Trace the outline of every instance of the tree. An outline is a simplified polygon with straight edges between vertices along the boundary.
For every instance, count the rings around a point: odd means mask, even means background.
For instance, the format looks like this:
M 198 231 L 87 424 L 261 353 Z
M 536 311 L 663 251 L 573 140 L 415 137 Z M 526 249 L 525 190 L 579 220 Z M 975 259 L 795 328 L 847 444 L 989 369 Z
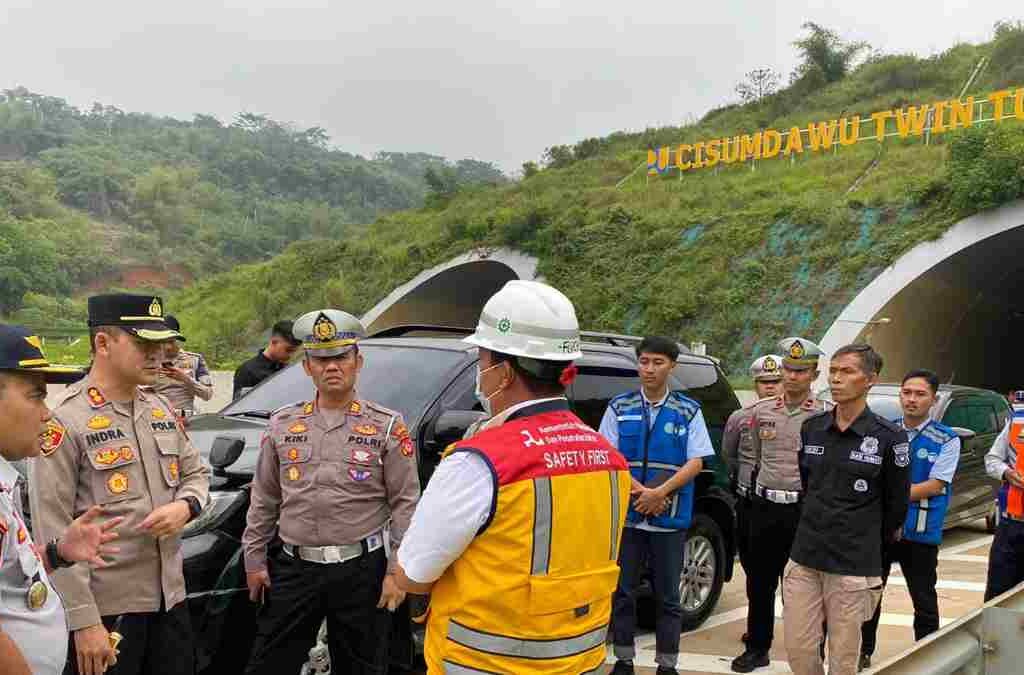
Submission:
M 547 167 L 554 168 L 560 168 L 567 167 L 575 161 L 575 155 L 572 147 L 565 145 L 558 145 L 547 148 L 544 153 L 544 162 Z
M 813 22 L 805 22 L 802 27 L 811 34 L 793 43 L 801 53 L 802 61 L 793 72 L 790 80 L 794 81 L 806 77 L 819 78 L 826 84 L 840 80 L 848 74 L 859 55 L 871 47 L 865 41 L 846 42 L 836 33 Z
M 779 74 L 770 68 L 757 68 L 746 73 L 744 81 L 740 82 L 735 89 L 743 103 L 756 103 L 776 92 L 780 78 Z
M 537 163 L 532 161 L 524 162 L 522 166 L 523 178 L 526 179 L 530 178 L 538 173 L 539 173 L 540 169 Z

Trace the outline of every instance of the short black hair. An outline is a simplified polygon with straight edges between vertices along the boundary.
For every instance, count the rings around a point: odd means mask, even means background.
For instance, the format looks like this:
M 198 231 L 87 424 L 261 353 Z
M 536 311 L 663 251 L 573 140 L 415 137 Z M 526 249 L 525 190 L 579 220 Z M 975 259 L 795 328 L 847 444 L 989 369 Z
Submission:
M 933 394 L 937 393 L 939 388 L 940 382 L 938 375 L 933 371 L 926 369 L 916 369 L 907 373 L 902 379 L 901 384 L 905 384 L 908 380 L 917 378 L 924 379 L 929 385 Z
M 495 364 L 508 361 L 518 376 L 522 378 L 528 389 L 536 395 L 547 397 L 561 396 L 565 395 L 565 389 L 560 380 L 563 371 L 571 363 L 541 360 L 510 355 L 506 353 L 491 351 Z
M 680 349 L 677 343 L 673 340 L 669 338 L 661 336 L 645 336 L 636 348 L 636 354 L 638 359 L 642 353 L 660 354 L 668 357 L 673 363 L 677 360 L 680 353 Z
M 295 347 L 301 345 L 301 340 L 297 339 L 293 332 L 293 321 L 289 320 L 281 320 L 274 324 L 271 330 L 271 338 L 276 337 L 280 337 L 286 340 Z
M 840 356 L 848 354 L 856 354 L 859 358 L 861 366 L 861 370 L 870 376 L 880 374 L 884 364 L 882 356 L 877 352 L 870 345 L 862 343 L 856 343 L 843 346 L 836 350 L 831 357 L 833 360 Z

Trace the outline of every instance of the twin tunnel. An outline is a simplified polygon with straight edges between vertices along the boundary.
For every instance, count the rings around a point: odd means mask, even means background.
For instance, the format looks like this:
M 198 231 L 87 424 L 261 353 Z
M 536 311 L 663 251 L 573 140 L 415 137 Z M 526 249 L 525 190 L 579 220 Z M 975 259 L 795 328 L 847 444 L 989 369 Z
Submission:
M 819 341 L 826 354 L 849 342 L 868 341 L 886 358 L 882 380 L 895 381 L 912 368 L 926 367 L 936 371 L 944 382 L 983 387 L 1003 392 L 1024 387 L 1024 233 L 1024 200 L 962 220 L 937 240 L 921 244 L 904 255 L 859 292 Z M 484 302 L 510 279 L 536 279 L 537 260 L 509 249 L 472 252 L 424 272 L 397 289 L 362 317 L 371 333 L 404 323 L 474 327 Z

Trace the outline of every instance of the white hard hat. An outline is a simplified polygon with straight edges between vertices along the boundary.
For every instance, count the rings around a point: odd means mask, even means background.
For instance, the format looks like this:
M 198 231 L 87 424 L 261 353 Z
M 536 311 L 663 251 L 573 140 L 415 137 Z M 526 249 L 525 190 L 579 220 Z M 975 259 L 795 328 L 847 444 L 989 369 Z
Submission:
M 488 300 L 483 309 L 475 332 L 463 341 L 494 352 L 546 361 L 572 361 L 581 357 L 579 327 L 574 308 L 570 300 L 558 290 L 541 282 L 514 280 L 509 282 Z

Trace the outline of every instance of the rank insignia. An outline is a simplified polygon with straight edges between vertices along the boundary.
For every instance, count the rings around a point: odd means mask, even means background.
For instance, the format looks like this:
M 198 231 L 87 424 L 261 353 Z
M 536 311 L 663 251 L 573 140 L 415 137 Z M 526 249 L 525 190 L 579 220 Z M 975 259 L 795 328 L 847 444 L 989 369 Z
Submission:
M 26 603 L 29 608 L 34 611 L 43 608 L 49 596 L 49 590 L 45 583 L 40 580 L 36 580 L 30 586 L 26 594 Z
M 108 491 L 112 494 L 118 495 L 127 491 L 129 486 L 129 482 L 127 474 L 119 471 L 116 471 L 107 479 L 106 484 Z
M 19 525 L 19 528 L 17 534 L 17 544 L 24 544 L 27 539 L 27 531 L 23 525 Z
M 370 478 L 372 474 L 370 471 L 354 469 L 350 468 L 348 471 L 349 476 L 354 480 L 358 482 L 364 481 Z
M 112 465 L 120 460 L 120 452 L 112 448 L 105 448 L 96 452 L 95 457 L 96 463 L 106 466 Z
M 166 415 L 165 411 L 160 408 L 152 408 L 152 418 L 158 420 L 166 419 Z
M 360 403 L 354 400 L 349 407 L 349 414 L 356 415 L 361 415 L 362 407 Z
M 286 473 L 287 478 L 291 481 L 297 481 L 300 477 L 300 473 L 298 468 L 294 466 L 290 466 Z
M 392 434 L 395 438 L 400 439 L 406 438 L 409 434 L 407 426 L 403 422 L 398 422 L 393 426 Z
M 790 347 L 789 352 L 789 356 L 794 359 L 802 359 L 806 353 L 805 349 L 800 340 L 794 340 Z
M 47 422 L 46 431 L 41 437 L 41 455 L 47 456 L 53 453 L 61 444 L 67 430 L 57 421 L 52 419 Z
M 122 446 L 119 450 L 119 455 L 122 460 L 126 462 L 132 461 L 134 458 L 134 452 L 132 447 L 128 446 Z
M 314 410 L 314 402 L 306 402 L 303 407 L 303 415 L 311 415 Z
M 89 387 L 86 393 L 91 407 L 96 408 L 101 407 L 107 403 L 106 399 L 97 387 Z
M 289 460 L 293 461 L 297 461 L 299 457 L 299 452 L 297 448 L 290 448 L 287 453 Z
M 306 424 L 298 422 L 291 426 L 288 430 L 290 434 L 300 434 L 304 433 L 309 430 Z
M 407 436 L 400 442 L 400 447 L 402 454 L 408 457 L 412 457 L 415 451 L 413 444 L 410 438 Z
M 369 424 L 364 425 L 358 425 L 352 428 L 357 433 L 368 436 L 377 435 L 379 430 L 375 425 Z
M 172 459 L 169 464 L 168 468 L 169 474 L 172 480 L 178 480 L 179 476 L 179 465 L 177 459 Z
M 101 415 L 96 415 L 87 422 L 87 427 L 94 430 L 100 430 L 108 428 L 112 423 L 109 417 Z
M 371 463 L 374 457 L 373 453 L 366 450 L 357 449 L 353 449 L 351 453 L 351 460 L 355 462 L 365 464 Z

